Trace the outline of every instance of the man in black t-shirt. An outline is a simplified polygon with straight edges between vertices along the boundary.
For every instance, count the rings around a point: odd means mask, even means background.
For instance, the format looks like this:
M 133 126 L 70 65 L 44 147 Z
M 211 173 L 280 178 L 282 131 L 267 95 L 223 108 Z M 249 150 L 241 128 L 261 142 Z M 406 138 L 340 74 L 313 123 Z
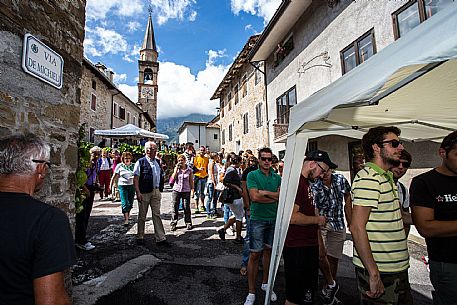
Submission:
M 430 278 L 434 288 L 433 298 L 434 304 L 457 304 L 457 180 L 457 131 L 454 131 L 444 138 L 439 149 L 439 154 L 442 159 L 442 164 L 434 169 L 415 177 L 412 181 L 410 189 L 410 203 L 412 207 L 412 214 L 413 220 L 420 234 L 425 237 L 429 256 Z
M 35 304 L 39 305 L 64 304 L 72 304 L 64 286 L 64 271 L 75 263 L 75 252 L 72 234 L 67 216 L 60 210 L 33 198 L 34 192 L 40 189 L 50 168 L 50 146 L 32 134 L 6 137 L 0 140 L 0 204 L 1 208 L 0 221 L 0 304 Z

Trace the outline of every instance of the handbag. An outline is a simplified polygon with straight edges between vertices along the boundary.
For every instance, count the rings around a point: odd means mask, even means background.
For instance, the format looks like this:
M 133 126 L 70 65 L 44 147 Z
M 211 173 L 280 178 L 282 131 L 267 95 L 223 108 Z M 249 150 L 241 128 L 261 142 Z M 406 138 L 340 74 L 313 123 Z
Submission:
M 222 182 L 218 182 L 215 188 L 217 191 L 223 191 L 225 188 L 224 184 Z
M 229 188 L 225 188 L 221 193 L 220 198 L 219 196 L 219 201 L 225 203 L 233 203 L 234 199 L 234 192 Z

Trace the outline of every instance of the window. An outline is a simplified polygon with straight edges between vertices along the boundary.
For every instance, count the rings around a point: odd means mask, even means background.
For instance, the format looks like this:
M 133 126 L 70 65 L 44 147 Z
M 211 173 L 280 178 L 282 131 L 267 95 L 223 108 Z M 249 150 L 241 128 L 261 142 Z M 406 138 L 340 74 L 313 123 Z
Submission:
M 243 116 L 243 134 L 247 134 L 249 132 L 248 121 L 248 113 L 245 113 Z
M 125 108 L 121 107 L 119 107 L 119 117 L 121 120 L 125 120 Z
M 96 90 L 96 81 L 94 80 L 92 80 L 92 89 L 95 90 Z
M 113 103 L 113 116 L 116 117 L 118 116 L 118 104 L 114 102 Z
M 453 1 L 451 0 L 418 0 L 414 1 L 410 1 L 392 14 L 394 35 L 395 39 L 397 39 L 403 36 L 411 30 L 441 10 L 450 3 Z
M 291 34 L 285 41 L 286 42 L 278 44 L 277 48 L 274 54 L 274 65 L 276 66 L 280 64 L 294 48 L 293 35 Z
M 89 127 L 89 141 L 90 143 L 94 143 L 95 141 L 95 129 L 91 127 L 90 129 Z
M 91 102 L 90 106 L 91 110 L 96 111 L 96 103 L 97 99 L 95 94 L 91 94 Z
M 232 94 L 230 90 L 227 97 L 228 109 L 229 112 L 231 109 L 231 104 Z
M 342 65 L 342 75 L 348 72 L 360 64 L 361 64 L 376 53 L 374 34 L 374 30 L 371 29 L 348 46 L 340 52 L 341 59 Z
M 137 117 L 135 116 L 133 116 L 133 120 L 132 124 L 136 126 L 138 126 L 137 119 Z
M 241 84 L 242 97 L 245 97 L 247 94 L 247 85 L 248 87 L 247 80 L 247 74 L 245 73 L 242 78 L 242 86 Z
M 146 68 L 144 71 L 144 84 L 153 84 L 153 72 L 150 68 Z
M 261 62 L 256 62 L 258 63 L 254 63 L 255 69 L 255 85 L 257 85 L 262 79 L 262 73 L 260 69 L 263 66 Z
M 216 132 L 214 135 L 214 140 L 217 140 L 218 139 L 218 135 Z
M 232 124 L 229 125 L 228 137 L 228 141 L 232 141 Z
M 262 126 L 263 122 L 262 121 L 262 103 L 260 103 L 256 105 L 256 127 L 258 127 Z
M 278 124 L 288 124 L 289 122 L 289 114 L 290 108 L 292 108 L 295 104 L 296 106 L 296 88 L 295 86 L 289 90 L 278 98 L 277 98 L 276 102 L 277 114 L 277 118 L 276 120 Z
M 239 93 L 238 95 L 239 87 L 237 83 L 234 88 L 235 106 L 237 103 L 238 105 L 239 99 Z
M 225 143 L 225 131 L 223 128 L 221 138 L 222 145 L 226 144 Z
M 127 112 L 127 124 L 131 123 L 130 122 L 131 114 L 130 112 Z

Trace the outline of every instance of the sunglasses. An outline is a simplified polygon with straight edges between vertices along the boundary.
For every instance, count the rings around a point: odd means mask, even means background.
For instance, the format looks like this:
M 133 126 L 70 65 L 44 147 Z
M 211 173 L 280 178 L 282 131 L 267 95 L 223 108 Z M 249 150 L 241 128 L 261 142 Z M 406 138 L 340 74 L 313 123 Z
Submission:
M 391 140 L 389 140 L 380 142 L 377 144 L 385 144 L 389 143 L 390 144 L 392 148 L 397 148 L 398 146 L 404 144 L 400 141 L 395 139 Z
M 50 169 L 51 167 L 51 163 L 49 161 L 41 160 L 32 159 L 31 161 L 35 163 L 39 163 L 43 164 L 42 163 L 46 164 Z
M 319 163 L 315 161 L 315 162 L 321 170 L 323 174 L 324 173 L 328 171 L 322 167 Z
M 131 158 L 124 158 L 124 160 L 131 160 Z
M 261 160 L 264 161 L 272 162 L 273 159 L 270 157 L 260 157 Z
M 402 168 L 409 168 L 411 164 L 410 162 L 406 161 L 400 161 L 397 166 L 397 167 L 401 165 L 400 164 L 404 167 Z

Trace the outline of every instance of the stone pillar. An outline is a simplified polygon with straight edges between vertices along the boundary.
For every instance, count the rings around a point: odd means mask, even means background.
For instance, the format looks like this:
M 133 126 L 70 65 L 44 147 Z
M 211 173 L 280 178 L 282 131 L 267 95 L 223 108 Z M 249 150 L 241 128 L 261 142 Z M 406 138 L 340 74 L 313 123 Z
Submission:
M 0 137 L 17 132 L 31 132 L 43 138 L 51 144 L 52 170 L 43 189 L 37 194 L 38 198 L 65 211 L 69 217 L 73 228 L 74 224 L 75 170 L 77 166 L 77 145 L 80 110 L 80 81 L 82 73 L 83 46 L 85 17 L 85 0 L 62 1 L 40 0 L 5 0 L 0 2 Z M 58 89 L 24 72 L 21 66 L 23 39 L 26 33 L 32 34 L 64 58 L 63 87 Z M 67 283 L 71 283 L 69 276 L 67 276 Z

